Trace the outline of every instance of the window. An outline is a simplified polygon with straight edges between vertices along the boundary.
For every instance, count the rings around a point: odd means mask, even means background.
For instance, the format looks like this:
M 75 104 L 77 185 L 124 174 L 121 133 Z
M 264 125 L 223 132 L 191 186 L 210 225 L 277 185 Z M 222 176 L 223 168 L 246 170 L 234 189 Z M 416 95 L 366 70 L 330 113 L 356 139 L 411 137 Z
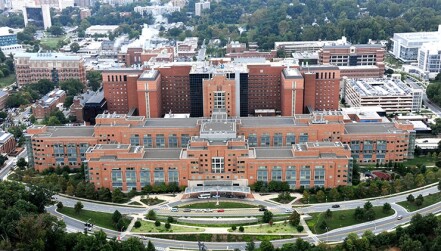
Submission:
M 175 134 L 170 134 L 168 140 L 168 147 L 173 148 L 177 148 L 178 146 L 178 142 L 177 135 Z
M 283 144 L 283 138 L 282 133 L 275 133 L 274 136 L 273 141 L 273 145 L 276 146 L 282 146 Z
M 156 137 L 156 148 L 164 148 L 165 146 L 165 141 L 164 134 L 157 134 Z
M 212 160 L 212 173 L 224 173 L 224 157 L 213 157 Z
M 152 135 L 150 134 L 146 134 L 148 135 L 144 135 L 143 142 L 144 146 L 147 147 L 153 147 L 153 142 Z
M 132 145 L 139 146 L 140 143 L 139 136 L 138 134 L 133 134 L 132 136 L 131 134 L 130 140 L 130 144 Z
M 270 144 L 270 135 L 267 133 L 263 133 L 261 137 L 261 142 L 260 146 L 269 146 Z
M 268 180 L 268 174 L 267 167 L 265 166 L 259 166 L 259 167 L 257 171 L 257 181 L 262 181 L 267 182 Z
M 280 166 L 274 166 L 272 169 L 271 176 L 271 180 L 274 181 L 282 181 L 282 170 Z
M 295 134 L 293 133 L 287 133 L 286 136 L 286 144 L 287 146 L 291 146 L 291 145 L 295 144 Z

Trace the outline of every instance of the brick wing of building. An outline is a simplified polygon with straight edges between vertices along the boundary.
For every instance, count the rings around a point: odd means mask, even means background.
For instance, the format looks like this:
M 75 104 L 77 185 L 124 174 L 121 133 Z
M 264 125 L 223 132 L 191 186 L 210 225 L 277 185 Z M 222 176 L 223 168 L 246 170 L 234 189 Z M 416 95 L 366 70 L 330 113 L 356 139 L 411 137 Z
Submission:
M 192 187 L 220 182 L 235 184 L 249 185 L 259 181 L 286 181 L 292 188 L 320 186 L 334 187 L 351 183 L 352 160 L 370 163 L 394 161 L 398 162 L 413 157 L 415 132 L 412 124 L 406 122 L 372 123 L 345 123 L 343 114 L 337 111 L 282 117 L 243 117 L 229 118 L 224 109 L 213 109 L 210 118 L 170 118 L 164 119 L 114 114 L 102 114 L 98 116 L 94 127 L 57 127 L 35 126 L 28 129 L 27 142 L 29 162 L 35 169 L 41 171 L 50 167 L 67 165 L 78 169 L 83 162 L 88 181 L 95 183 L 96 187 L 121 188 L 124 192 L 134 188 L 139 190 L 147 184 L 174 183 Z M 227 99 L 220 98 L 222 103 Z

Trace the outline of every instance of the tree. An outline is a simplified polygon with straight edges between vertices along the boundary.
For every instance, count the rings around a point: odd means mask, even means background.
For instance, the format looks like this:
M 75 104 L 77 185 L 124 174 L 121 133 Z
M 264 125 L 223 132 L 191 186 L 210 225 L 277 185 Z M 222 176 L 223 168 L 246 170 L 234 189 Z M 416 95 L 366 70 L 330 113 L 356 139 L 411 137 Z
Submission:
M 310 196 L 309 192 L 305 190 L 304 192 L 303 190 L 303 203 L 309 203 L 309 200 Z
M 119 203 L 123 202 L 124 200 L 124 195 L 121 190 L 120 188 L 116 188 L 116 190 L 115 188 L 112 194 L 112 202 Z
M 72 43 L 70 46 L 70 50 L 75 53 L 77 53 L 80 49 L 80 45 L 76 42 Z
M 28 164 L 24 158 L 20 158 L 17 162 L 16 164 L 18 168 L 19 167 L 21 169 L 25 169 L 23 168 L 27 167 Z
M 270 241 L 266 240 L 265 240 L 261 242 L 259 250 L 264 251 L 273 251 L 275 250 L 273 245 Z
M 336 201 L 340 198 L 340 194 L 337 189 L 338 188 L 332 188 L 330 192 L 330 199 L 331 197 L 332 201 Z
M 383 209 L 382 207 L 384 213 L 388 213 L 392 208 L 390 204 L 388 203 L 384 203 L 383 205 Z
M 75 204 L 74 209 L 75 213 L 79 214 L 83 208 L 83 204 L 79 201 Z
M 148 242 L 146 251 L 156 251 L 154 244 L 149 240 Z
M 97 71 L 88 71 L 86 75 L 86 79 L 88 80 L 88 85 L 93 91 L 97 91 L 100 87 L 101 85 L 102 77 L 101 72 Z
M 246 243 L 245 250 L 248 251 L 254 251 L 256 249 L 255 244 L 253 240 L 250 240 L 252 241 Z
M 323 190 L 319 190 L 316 195 L 317 201 L 320 202 L 324 202 L 326 198 L 326 196 Z
M 64 208 L 62 207 L 64 207 L 62 202 L 58 202 L 57 205 L 57 209 L 60 210 Z
M 289 217 L 289 222 L 293 227 L 294 225 L 294 227 L 299 225 L 300 221 L 300 215 L 296 212 L 298 211 L 294 210 Z
M 268 223 L 272 220 L 273 216 L 273 213 L 267 210 L 268 211 L 264 211 L 263 217 L 262 220 L 264 223 Z
M 115 210 L 112 216 L 112 221 L 114 224 L 118 223 L 121 218 L 122 220 L 122 214 L 117 210 Z
M 149 210 L 147 215 L 147 219 L 152 220 L 156 220 L 156 212 L 153 210 Z

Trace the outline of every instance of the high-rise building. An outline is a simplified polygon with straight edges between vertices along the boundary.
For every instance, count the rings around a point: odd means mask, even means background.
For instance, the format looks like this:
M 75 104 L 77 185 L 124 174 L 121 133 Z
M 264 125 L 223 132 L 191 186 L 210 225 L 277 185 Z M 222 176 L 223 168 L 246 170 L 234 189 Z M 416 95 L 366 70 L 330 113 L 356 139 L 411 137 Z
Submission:
M 52 26 L 51 22 L 50 9 L 49 5 L 40 5 L 42 6 L 34 7 L 24 7 L 23 12 L 25 26 L 27 26 L 29 22 L 30 23 L 31 23 L 37 27 L 37 28 L 44 29 L 50 28 Z
M 83 58 L 79 56 L 68 56 L 61 53 L 18 53 L 14 56 L 14 60 L 17 82 L 20 85 L 25 85 L 31 83 L 35 83 L 42 79 L 47 79 L 57 83 L 70 79 L 77 79 L 86 84 L 86 76 Z

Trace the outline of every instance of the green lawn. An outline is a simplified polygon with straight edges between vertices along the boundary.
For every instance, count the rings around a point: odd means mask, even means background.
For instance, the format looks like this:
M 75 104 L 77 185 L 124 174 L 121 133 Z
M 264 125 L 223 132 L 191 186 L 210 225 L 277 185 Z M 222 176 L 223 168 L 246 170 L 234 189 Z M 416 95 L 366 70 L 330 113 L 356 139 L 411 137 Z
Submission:
M 40 45 L 46 49 L 58 50 L 60 47 L 58 46 L 58 42 L 65 39 L 65 36 L 61 36 L 59 37 L 46 37 L 41 39 Z
M 79 220 L 86 222 L 89 220 L 89 222 L 95 225 L 105 228 L 116 230 L 113 224 L 112 219 L 112 214 L 110 213 L 97 212 L 93 211 L 85 210 L 84 209 L 78 214 L 75 213 L 74 208 L 68 207 L 64 207 L 60 210 L 59 208 L 58 212 Z M 126 223 L 127 227 L 130 222 L 127 218 Z
M 201 209 L 209 208 L 213 209 L 222 208 L 222 209 L 229 208 L 256 208 L 259 206 L 250 204 L 235 202 L 225 202 L 219 201 L 219 205 L 217 207 L 216 202 L 217 201 L 211 201 L 209 202 L 200 202 L 182 206 L 180 206 L 180 208 L 184 208 Z
M 153 222 L 145 221 L 141 221 L 141 227 L 137 228 L 132 228 L 132 232 L 153 233 L 160 233 L 175 232 L 173 233 L 180 232 L 202 232 L 205 230 L 202 228 L 195 228 L 177 225 L 172 225 L 170 229 L 168 231 L 165 227 L 165 223 L 161 221 L 161 225 L 158 227 L 155 226 Z
M 419 207 L 413 203 L 411 203 L 407 201 L 398 202 L 397 204 L 401 205 L 409 211 L 411 212 L 434 204 L 441 201 L 441 193 L 435 193 L 437 194 L 432 194 L 424 197 L 424 199 L 423 204 Z
M 431 157 L 433 156 L 428 157 L 424 155 L 416 157 L 413 159 L 409 159 L 404 162 L 404 165 L 407 166 L 412 166 L 423 165 L 423 164 L 427 166 L 434 166 L 435 164 L 436 158 Z
M 353 217 L 355 209 L 348 210 L 332 211 L 332 217 L 325 219 L 325 213 L 316 213 L 308 214 L 313 218 L 307 221 L 307 224 L 312 232 L 319 234 L 326 232 L 327 231 L 319 228 L 320 223 L 324 220 L 326 221 L 329 231 L 335 229 L 353 225 L 362 223 L 367 221 L 361 221 L 357 220 Z M 394 210 L 390 210 L 387 214 L 382 211 L 382 207 L 373 207 L 375 214 L 375 219 L 383 218 L 394 214 Z
M 269 233 L 267 234 L 276 233 L 298 233 L 298 232 L 295 227 L 294 228 L 291 224 L 287 223 L 279 223 L 273 224 L 271 227 L 269 224 L 265 224 L 249 226 L 245 227 L 245 233 Z
M 10 74 L 9 76 L 2 78 L 0 78 L 0 88 L 2 88 L 10 85 L 15 82 L 16 78 L 15 79 L 15 74 Z

